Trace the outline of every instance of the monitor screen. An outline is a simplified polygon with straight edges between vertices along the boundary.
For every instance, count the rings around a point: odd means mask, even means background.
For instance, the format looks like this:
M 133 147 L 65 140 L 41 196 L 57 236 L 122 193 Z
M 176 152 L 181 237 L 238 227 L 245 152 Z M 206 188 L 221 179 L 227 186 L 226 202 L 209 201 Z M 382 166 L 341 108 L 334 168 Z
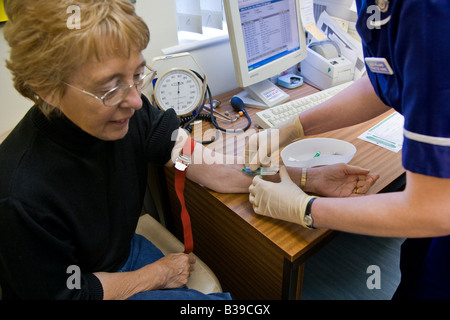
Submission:
M 300 43 L 298 33 L 298 27 L 295 8 L 295 2 L 291 1 L 256 1 L 253 3 L 242 1 L 239 4 L 240 15 L 248 66 L 248 71 L 252 70 L 300 49 Z
M 240 87 L 247 89 L 252 86 L 279 74 L 298 63 L 306 57 L 306 50 L 305 33 L 302 26 L 299 0 L 225 0 L 224 4 L 237 82 Z

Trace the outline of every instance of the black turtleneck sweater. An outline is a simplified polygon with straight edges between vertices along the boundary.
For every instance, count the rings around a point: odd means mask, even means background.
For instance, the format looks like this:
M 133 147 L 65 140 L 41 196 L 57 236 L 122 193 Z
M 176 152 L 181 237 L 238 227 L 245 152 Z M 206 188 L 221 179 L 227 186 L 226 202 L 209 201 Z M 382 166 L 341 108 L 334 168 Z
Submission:
M 133 236 L 142 207 L 146 187 L 148 162 L 162 165 L 169 160 L 174 143 L 171 139 L 172 132 L 180 125 L 173 111 L 163 112 L 156 109 L 143 97 L 143 108 L 136 112 L 130 122 L 128 133 L 123 139 L 109 142 L 100 140 L 84 132 L 64 116 L 49 120 L 34 106 L 0 146 L 0 282 L 4 299 L 101 299 L 103 295 L 102 285 L 92 273 L 101 271 L 113 272 L 119 269 L 128 258 L 130 241 Z M 66 282 L 73 272 L 67 269 L 71 265 L 81 269 L 81 289 L 69 289 Z

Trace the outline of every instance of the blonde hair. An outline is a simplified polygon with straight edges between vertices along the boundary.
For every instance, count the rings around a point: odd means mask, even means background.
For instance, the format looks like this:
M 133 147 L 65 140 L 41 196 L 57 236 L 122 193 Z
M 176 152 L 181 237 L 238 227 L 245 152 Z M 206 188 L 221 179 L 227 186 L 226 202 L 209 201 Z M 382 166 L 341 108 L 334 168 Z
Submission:
M 116 56 L 129 56 L 132 49 L 142 51 L 147 47 L 150 37 L 148 28 L 144 21 L 136 15 L 134 7 L 128 0 L 6 0 L 5 7 L 9 20 L 4 27 L 4 35 L 11 49 L 9 58 L 6 65 L 12 72 L 15 89 L 34 102 L 48 118 L 57 108 L 46 103 L 38 96 L 50 96 L 62 98 L 65 88 L 64 82 L 68 80 L 74 70 L 81 65 L 94 57 L 99 61 L 107 57 Z M 80 29 L 69 28 L 68 19 L 72 16 L 69 6 L 76 6 L 80 14 Z

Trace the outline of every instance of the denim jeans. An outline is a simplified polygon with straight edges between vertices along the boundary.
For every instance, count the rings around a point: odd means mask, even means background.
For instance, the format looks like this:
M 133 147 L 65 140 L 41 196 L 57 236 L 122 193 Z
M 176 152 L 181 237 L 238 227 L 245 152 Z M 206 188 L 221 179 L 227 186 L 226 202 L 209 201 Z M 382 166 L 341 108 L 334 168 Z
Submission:
M 139 293 L 129 298 L 129 300 L 230 300 L 231 298 L 230 293 L 217 293 L 205 294 L 195 290 L 185 287 L 180 288 L 159 290 L 153 290 Z M 135 234 L 131 242 L 130 253 L 128 259 L 124 265 L 118 272 L 124 272 L 136 270 L 148 264 L 155 262 L 164 256 L 160 250 L 143 236 Z

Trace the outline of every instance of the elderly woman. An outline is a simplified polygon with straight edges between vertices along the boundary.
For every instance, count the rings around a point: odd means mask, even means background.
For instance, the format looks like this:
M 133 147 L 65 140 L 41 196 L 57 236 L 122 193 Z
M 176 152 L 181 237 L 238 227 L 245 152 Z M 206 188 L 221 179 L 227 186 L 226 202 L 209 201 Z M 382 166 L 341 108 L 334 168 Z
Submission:
M 154 78 L 142 54 L 149 41 L 149 32 L 146 25 L 135 13 L 133 5 L 126 0 L 80 0 L 75 2 L 55 0 L 6 0 L 6 8 L 9 19 L 3 30 L 11 49 L 10 60 L 6 63 L 13 75 L 16 89 L 35 104 L 24 117 L 0 147 L 0 283 L 5 299 L 230 299 L 229 293 L 206 295 L 185 287 L 194 261 L 191 255 L 181 253 L 164 256 L 150 241 L 134 234 L 142 206 L 146 187 L 148 162 L 173 167 L 173 150 L 182 148 L 170 137 L 180 124 L 173 110 L 164 112 L 153 107 L 141 92 Z M 187 171 L 187 178 L 219 192 L 247 193 L 252 177 L 242 172 L 242 164 L 209 164 L 195 160 Z M 309 171 L 307 190 L 320 193 L 331 186 L 330 195 L 353 189 L 358 178 L 365 180 L 365 191 L 377 179 L 365 170 L 344 165 Z M 67 288 L 67 268 L 74 265 L 81 269 L 81 287 L 75 291 Z M 69 29 L 67 8 L 74 3 L 81 12 L 80 28 Z M 197 144 L 196 149 L 204 146 Z

